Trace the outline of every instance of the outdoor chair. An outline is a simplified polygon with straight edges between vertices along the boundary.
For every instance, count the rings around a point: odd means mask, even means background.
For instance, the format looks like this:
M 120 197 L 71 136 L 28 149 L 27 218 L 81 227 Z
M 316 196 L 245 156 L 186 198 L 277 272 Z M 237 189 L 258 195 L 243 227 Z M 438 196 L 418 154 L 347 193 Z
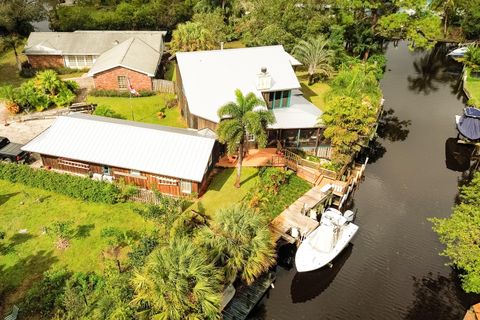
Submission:
M 14 305 L 12 311 L 12 313 L 8 315 L 3 319 L 5 320 L 16 320 L 18 315 L 19 309 L 16 305 Z

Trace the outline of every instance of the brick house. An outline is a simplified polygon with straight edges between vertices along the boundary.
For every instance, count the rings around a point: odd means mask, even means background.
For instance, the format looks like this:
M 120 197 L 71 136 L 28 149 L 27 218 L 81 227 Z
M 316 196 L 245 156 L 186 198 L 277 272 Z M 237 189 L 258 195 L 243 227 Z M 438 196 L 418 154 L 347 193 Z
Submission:
M 88 75 L 93 77 L 96 89 L 127 90 L 128 80 L 136 90 L 152 90 L 152 80 L 157 74 L 164 48 L 163 39 L 166 33 L 162 31 L 77 31 L 73 32 L 31 32 L 24 52 L 33 68 L 59 68 L 66 67 L 76 69 L 90 69 Z

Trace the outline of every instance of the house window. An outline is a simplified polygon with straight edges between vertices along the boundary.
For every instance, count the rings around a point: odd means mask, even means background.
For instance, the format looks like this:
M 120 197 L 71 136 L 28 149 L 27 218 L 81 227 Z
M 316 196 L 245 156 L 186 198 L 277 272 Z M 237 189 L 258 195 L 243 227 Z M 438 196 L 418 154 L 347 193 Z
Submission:
M 135 176 L 141 176 L 141 172 L 137 170 L 132 170 L 134 169 L 130 170 L 130 175 Z
M 92 67 L 93 63 L 93 56 L 85 56 L 85 66 L 88 67 Z
M 110 176 L 111 174 L 111 168 L 108 166 L 103 166 L 102 169 L 103 176 L 104 175 Z
M 247 140 L 247 141 L 254 142 L 255 140 L 255 136 L 252 134 L 247 132 L 246 136 Z
M 125 76 L 119 76 L 117 77 L 118 83 L 118 88 L 121 89 L 127 89 L 127 85 L 128 85 L 127 81 L 127 77 Z
M 269 92 L 268 102 L 268 106 L 271 110 L 272 109 L 290 107 L 291 90 L 285 90 L 283 91 L 279 91 Z
M 185 194 L 191 194 L 192 192 L 192 183 L 188 181 L 181 181 L 180 186 L 181 192 Z
M 164 177 L 160 177 L 158 176 L 154 178 L 158 179 L 157 180 L 158 185 L 164 185 L 173 186 L 177 186 L 178 184 L 178 180 Z

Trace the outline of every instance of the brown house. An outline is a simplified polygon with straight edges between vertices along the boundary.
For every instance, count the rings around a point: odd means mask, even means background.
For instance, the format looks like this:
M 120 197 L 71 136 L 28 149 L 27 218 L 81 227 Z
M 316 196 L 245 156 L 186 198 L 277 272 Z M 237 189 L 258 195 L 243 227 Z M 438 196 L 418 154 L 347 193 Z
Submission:
M 59 68 L 66 67 L 76 69 L 90 69 L 88 75 L 94 78 L 95 89 L 120 90 L 127 90 L 129 81 L 135 90 L 153 90 L 152 79 L 157 75 L 164 48 L 163 38 L 166 33 L 162 31 L 76 31 L 74 32 L 32 32 L 29 37 L 28 42 L 24 50 L 31 65 L 35 68 Z
M 201 193 L 207 186 L 207 177 L 217 158 L 215 151 L 215 136 L 210 130 L 195 130 L 174 128 L 82 114 L 75 114 L 58 118 L 51 127 L 24 146 L 23 150 L 40 154 L 44 166 L 55 169 L 92 177 L 99 180 L 114 181 L 122 181 L 147 189 L 155 189 L 165 194 L 177 196 L 184 196 Z

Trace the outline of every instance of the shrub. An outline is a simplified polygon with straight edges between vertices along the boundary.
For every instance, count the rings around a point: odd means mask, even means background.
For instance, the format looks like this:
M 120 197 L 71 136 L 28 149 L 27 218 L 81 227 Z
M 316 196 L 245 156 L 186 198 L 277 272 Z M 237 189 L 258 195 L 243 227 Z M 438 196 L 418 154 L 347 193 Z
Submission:
M 139 95 L 133 95 L 128 91 L 106 90 L 94 89 L 89 92 L 90 96 L 101 97 L 130 97 L 134 98 L 139 97 L 145 97 L 157 95 L 155 91 L 147 90 L 140 90 L 138 91 Z
M 97 107 L 93 113 L 95 115 L 113 118 L 122 119 L 126 119 L 126 117 L 109 108 L 110 107 L 103 105 L 101 105 Z
M 33 169 L 26 165 L 16 164 L 0 163 L 0 179 L 6 180 L 15 183 L 21 183 L 29 186 L 43 189 L 86 201 L 101 202 L 111 204 L 124 200 L 119 187 L 113 184 L 107 182 L 92 180 L 87 178 L 58 173 L 50 171 Z
M 61 67 L 63 68 L 58 68 L 54 69 L 57 74 L 62 75 L 76 73 L 85 73 L 89 71 L 89 68 L 77 69 L 65 67 Z
M 0 94 L 11 103 L 15 104 L 19 107 L 19 111 L 28 111 L 32 110 L 41 111 L 53 107 L 61 107 L 69 105 L 74 101 L 75 97 L 74 91 L 79 87 L 74 81 L 62 81 L 53 70 L 47 70 L 39 73 L 35 77 L 35 78 L 25 82 L 18 88 L 6 87 L 2 89 Z
M 20 309 L 24 315 L 38 316 L 39 315 L 46 318 L 50 318 L 55 309 L 56 309 L 62 305 L 63 296 L 67 280 L 71 277 L 71 273 L 64 269 L 59 270 L 50 270 L 45 272 L 41 281 L 35 282 L 31 288 L 28 291 L 24 299 Z

